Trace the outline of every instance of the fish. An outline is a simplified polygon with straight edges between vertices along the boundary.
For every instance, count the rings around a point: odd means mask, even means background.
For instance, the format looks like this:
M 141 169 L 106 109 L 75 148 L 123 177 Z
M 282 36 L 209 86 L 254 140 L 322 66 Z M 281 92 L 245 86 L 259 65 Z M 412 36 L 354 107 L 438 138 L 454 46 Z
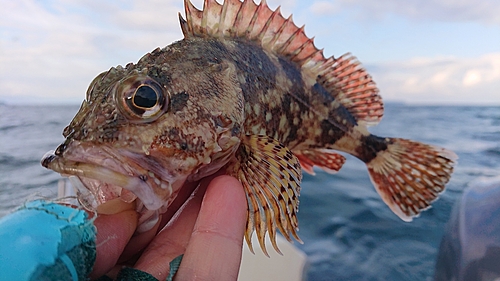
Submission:
M 273 11 L 264 0 L 258 4 L 252 1 L 226 0 L 221 4 L 213 0 L 205 0 L 202 9 L 197 8 L 188 0 L 184 0 L 185 18 L 179 13 L 179 19 L 184 38 L 167 46 L 146 54 L 136 63 L 113 67 L 101 73 L 91 82 L 81 107 L 63 133 L 65 141 L 42 158 L 41 165 L 68 177 L 78 191 L 81 204 L 92 210 L 115 199 L 135 203 L 136 210 L 142 215 L 141 225 L 146 229 L 157 222 L 159 214 L 165 212 L 185 184 L 198 181 L 219 171 L 238 178 L 244 188 L 248 204 L 245 238 L 252 252 L 251 236 L 256 233 L 261 249 L 267 254 L 265 238 L 268 234 L 275 250 L 280 253 L 276 240 L 277 230 L 289 241 L 299 240 L 297 216 L 303 171 L 315 175 L 314 166 L 329 173 L 338 173 L 347 158 L 340 153 L 350 154 L 366 164 L 371 181 L 384 202 L 402 221 L 410 221 L 431 205 L 445 189 L 458 158 L 454 152 L 440 147 L 400 138 L 375 136 L 367 128 L 376 125 L 382 120 L 384 105 L 375 82 L 352 54 L 327 57 L 292 19 L 283 17 L 279 7 Z

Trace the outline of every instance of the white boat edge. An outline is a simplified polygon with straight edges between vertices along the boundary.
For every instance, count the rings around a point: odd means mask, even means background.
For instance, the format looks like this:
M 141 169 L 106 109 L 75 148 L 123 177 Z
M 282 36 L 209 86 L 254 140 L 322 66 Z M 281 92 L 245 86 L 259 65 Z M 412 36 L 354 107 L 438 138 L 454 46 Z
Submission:
M 306 254 L 280 235 L 277 235 L 277 244 L 283 255 L 278 254 L 273 248 L 267 235 L 266 240 L 267 250 L 270 257 L 265 256 L 259 246 L 258 240 L 255 234 L 252 237 L 252 243 L 255 253 L 251 253 L 246 243 L 244 243 L 241 265 L 238 278 L 239 281 L 252 281 L 257 280 L 268 281 L 301 281 L 306 280 L 305 276 L 307 264 L 307 258 Z

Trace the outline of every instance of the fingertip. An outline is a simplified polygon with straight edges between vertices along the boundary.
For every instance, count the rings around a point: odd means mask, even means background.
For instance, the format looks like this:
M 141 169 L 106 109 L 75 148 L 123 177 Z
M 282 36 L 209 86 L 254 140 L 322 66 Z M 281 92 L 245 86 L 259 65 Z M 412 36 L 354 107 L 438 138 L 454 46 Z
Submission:
M 97 229 L 96 248 L 96 258 L 93 270 L 90 276 L 93 279 L 101 276 L 108 272 L 116 263 L 122 252 L 135 231 L 137 226 L 138 214 L 133 210 L 129 210 L 123 212 L 111 215 L 99 215 L 97 219 L 93 222 Z
M 240 229 L 238 226 L 242 225 L 246 222 L 247 210 L 247 202 L 243 186 L 236 178 L 227 175 L 223 175 L 215 178 L 209 183 L 203 200 L 199 220 L 204 223 L 197 223 L 194 230 L 198 230 L 198 228 L 205 230 L 229 234 L 233 237 L 239 239 Z M 244 234 L 242 229 L 241 235 Z
M 202 204 L 199 215 L 194 228 L 193 233 L 179 270 L 176 276 L 179 280 L 191 280 L 195 277 L 201 280 L 232 280 L 236 279 L 238 274 L 241 258 L 243 238 L 246 222 L 247 204 L 245 194 L 243 187 L 239 181 L 233 177 L 227 176 L 218 176 L 209 182 Z
M 136 258 L 135 256 L 141 252 L 155 237 L 157 233 L 159 227 L 161 223 L 161 215 L 160 220 L 149 230 L 145 232 L 136 232 L 134 231 L 133 235 L 129 240 L 123 251 L 120 256 L 118 263 L 122 264 L 123 263 L 129 262 L 129 260 Z
M 204 204 L 212 204 L 216 206 L 220 204 L 228 205 L 225 207 L 236 211 L 241 211 L 238 213 L 245 213 L 246 215 L 247 203 L 245 193 L 242 185 L 239 180 L 231 176 L 226 175 L 222 175 L 215 178 L 209 183 L 204 199 Z

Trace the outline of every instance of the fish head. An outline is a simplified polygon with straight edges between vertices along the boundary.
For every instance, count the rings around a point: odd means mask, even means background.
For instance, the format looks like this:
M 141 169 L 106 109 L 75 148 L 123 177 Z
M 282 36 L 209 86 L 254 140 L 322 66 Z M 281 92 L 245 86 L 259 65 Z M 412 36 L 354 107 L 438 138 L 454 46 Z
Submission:
M 136 208 L 141 213 L 152 211 L 164 212 L 168 207 L 186 181 L 195 181 L 216 172 L 232 158 L 240 142 L 240 127 L 243 120 L 241 101 L 232 104 L 229 111 L 221 110 L 229 102 L 226 98 L 220 99 L 207 97 L 207 90 L 200 87 L 208 77 L 221 71 L 204 70 L 200 73 L 180 71 L 167 63 L 161 64 L 145 64 L 140 61 L 138 64 L 130 64 L 125 67 L 118 66 L 98 75 L 89 86 L 86 97 L 76 115 L 62 133 L 66 140 L 54 151 L 49 151 L 42 159 L 43 166 L 69 177 L 71 181 L 78 191 L 80 201 L 87 209 L 96 210 L 100 205 L 117 198 L 127 202 L 136 201 Z

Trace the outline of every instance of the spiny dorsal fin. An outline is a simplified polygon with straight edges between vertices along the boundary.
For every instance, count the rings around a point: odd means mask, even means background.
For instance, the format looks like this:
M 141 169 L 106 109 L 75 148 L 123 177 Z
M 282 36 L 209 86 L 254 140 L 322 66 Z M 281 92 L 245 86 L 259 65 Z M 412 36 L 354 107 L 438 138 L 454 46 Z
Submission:
M 268 255 L 265 245 L 265 236 L 268 231 L 273 246 L 277 252 L 281 253 L 276 243 L 276 227 L 287 240 L 291 241 L 291 235 L 300 242 L 297 232 L 298 228 L 298 221 L 296 215 L 298 211 L 298 200 L 300 189 L 300 183 L 302 176 L 299 161 L 291 151 L 277 141 L 267 136 L 260 136 L 253 135 L 243 137 L 241 145 L 236 154 L 237 164 L 229 166 L 228 173 L 238 178 L 244 187 L 246 192 L 249 210 L 248 211 L 247 226 L 245 234 L 245 238 L 252 252 L 251 237 L 254 229 L 264 254 Z
M 236 37 L 245 38 L 259 43 L 264 48 L 286 57 L 313 75 L 341 104 L 345 106 L 358 122 L 368 125 L 376 125 L 383 116 L 383 104 L 377 88 L 371 77 L 360 65 L 355 58 L 349 55 L 344 55 L 336 59 L 333 56 L 327 59 L 323 56 L 323 50 L 317 49 L 314 44 L 314 39 L 306 36 L 303 26 L 299 28 L 293 23 L 291 16 L 285 19 L 281 14 L 279 7 L 273 12 L 264 1 L 257 5 L 251 0 L 242 1 L 236 0 L 226 0 L 222 5 L 213 0 L 205 0 L 203 10 L 196 9 L 189 0 L 185 0 L 185 6 L 186 20 L 179 14 L 182 30 L 185 37 Z

